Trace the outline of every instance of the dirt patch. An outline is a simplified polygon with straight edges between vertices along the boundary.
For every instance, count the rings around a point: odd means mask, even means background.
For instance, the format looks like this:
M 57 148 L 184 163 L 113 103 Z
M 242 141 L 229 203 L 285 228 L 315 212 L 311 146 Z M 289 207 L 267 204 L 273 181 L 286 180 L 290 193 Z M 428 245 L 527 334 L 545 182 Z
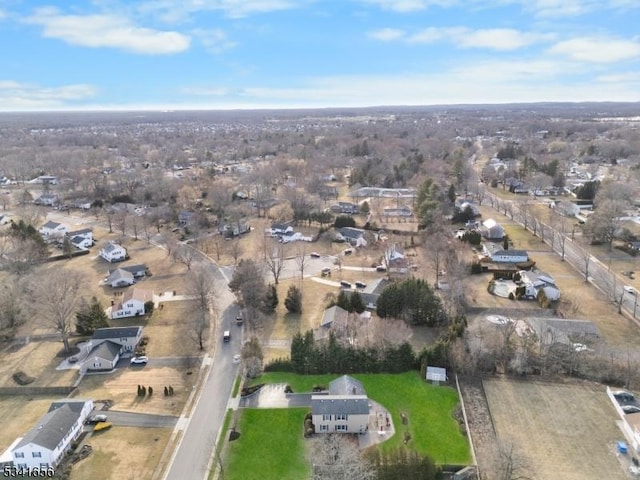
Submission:
M 133 478 L 140 480 L 152 478 L 155 468 L 159 463 L 172 431 L 171 429 L 151 428 L 113 427 L 108 430 L 92 435 L 86 441 L 93 449 L 90 455 L 73 466 L 70 476 L 71 480 L 81 480 L 98 478 L 103 479 L 116 479 Z
M 553 478 L 568 480 L 589 478 L 626 479 L 626 473 L 622 470 L 614 453 L 614 443 L 624 437 L 616 425 L 616 413 L 607 396 L 603 386 L 584 382 L 547 383 L 532 381 L 521 381 L 496 378 L 484 381 L 484 388 L 491 418 L 499 441 L 512 443 L 520 455 L 524 456 L 530 465 L 531 478 L 543 480 Z

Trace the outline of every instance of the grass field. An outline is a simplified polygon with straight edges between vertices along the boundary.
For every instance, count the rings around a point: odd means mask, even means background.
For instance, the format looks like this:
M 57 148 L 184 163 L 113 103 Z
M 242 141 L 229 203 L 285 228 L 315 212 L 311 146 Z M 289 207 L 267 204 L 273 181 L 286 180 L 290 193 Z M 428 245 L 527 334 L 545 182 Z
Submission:
M 2 418 L 2 427 L 0 430 L 0 451 L 4 451 L 17 437 L 21 437 L 36 424 L 37 420 L 47 412 L 51 403 L 60 399 L 60 396 L 0 396 L 0 418 Z
M 458 396 L 455 390 L 445 386 L 436 387 L 423 381 L 416 371 L 400 374 L 357 374 L 352 376 L 362 382 L 369 397 L 379 403 L 391 413 L 397 434 L 379 446 L 384 450 L 391 450 L 402 445 L 404 432 L 408 431 L 412 438 L 409 445 L 421 454 L 429 454 L 437 463 L 455 463 L 466 464 L 471 460 L 467 439 L 460 431 L 452 413 L 458 403 Z M 295 392 L 309 392 L 316 385 L 328 386 L 329 382 L 338 377 L 334 375 L 305 376 L 286 373 L 270 372 L 257 379 L 256 383 L 288 383 Z M 403 427 L 400 414 L 404 412 L 408 415 L 408 425 Z
M 560 479 L 566 480 L 599 479 L 615 480 L 628 478 L 615 456 L 615 442 L 622 439 L 622 433 L 616 425 L 617 415 L 607 396 L 603 386 L 576 382 L 559 384 L 528 381 L 514 381 L 506 379 L 492 379 L 484 382 L 486 395 L 498 438 L 503 442 L 512 442 L 519 453 L 527 459 L 532 471 L 531 478 L 535 480 Z
M 103 432 L 95 433 L 86 441 L 93 447 L 92 453 L 73 467 L 70 480 L 82 480 L 99 479 L 110 480 L 131 479 L 142 480 L 151 479 L 171 434 L 172 429 L 156 428 L 139 428 L 115 426 Z
M 304 417 L 308 409 L 303 408 L 293 409 L 247 409 L 242 412 L 237 430 L 241 434 L 240 438 L 230 443 L 227 457 L 224 468 L 225 472 L 224 476 L 225 480 L 298 480 L 310 477 L 310 467 L 305 457 L 305 440 L 302 433 Z

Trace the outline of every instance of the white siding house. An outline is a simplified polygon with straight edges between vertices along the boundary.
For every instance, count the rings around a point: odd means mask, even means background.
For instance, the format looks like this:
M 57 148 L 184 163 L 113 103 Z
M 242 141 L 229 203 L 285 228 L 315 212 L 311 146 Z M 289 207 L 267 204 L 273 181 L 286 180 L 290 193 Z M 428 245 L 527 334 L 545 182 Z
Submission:
M 369 400 L 360 382 L 346 375 L 330 382 L 328 395 L 312 395 L 311 401 L 312 413 L 312 419 L 316 433 L 356 433 L 363 434 L 368 430 L 369 416 Z
M 139 326 L 133 326 L 131 327 L 120 327 L 100 328 L 95 330 L 90 342 L 90 350 L 86 358 L 83 362 L 83 366 L 86 370 L 93 371 L 109 371 L 115 368 L 122 354 L 134 352 L 142 336 L 143 327 Z
M 113 288 L 119 288 L 133 285 L 135 282 L 134 275 L 130 272 L 123 269 L 119 268 L 111 271 L 105 282 Z
M 127 256 L 127 252 L 125 248 L 118 244 L 112 242 L 108 242 L 100 251 L 99 254 L 102 258 L 111 263 L 115 262 L 124 261 Z
M 489 219 L 484 221 L 480 229 L 482 236 L 488 240 L 501 240 L 505 236 L 505 232 L 502 226 L 501 226 L 493 219 Z
M 492 253 L 490 258 L 493 262 L 502 263 L 522 263 L 528 261 L 528 253 L 523 250 L 497 250 Z
M 153 301 L 153 292 L 149 290 L 145 290 L 138 288 L 130 288 L 123 296 L 121 302 L 113 304 L 111 310 L 111 318 L 113 319 L 124 318 L 143 315 L 146 313 L 144 306 L 145 302 L 149 301 Z
M 93 409 L 93 400 L 65 400 L 52 403 L 47 413 L 39 419 L 32 429 L 10 447 L 14 467 L 23 469 L 56 467 L 67 451 L 70 445 L 81 433 L 86 419 Z
M 56 222 L 52 221 L 48 221 L 38 230 L 43 236 L 46 239 L 58 238 L 64 236 L 68 232 L 68 228 L 66 225 Z

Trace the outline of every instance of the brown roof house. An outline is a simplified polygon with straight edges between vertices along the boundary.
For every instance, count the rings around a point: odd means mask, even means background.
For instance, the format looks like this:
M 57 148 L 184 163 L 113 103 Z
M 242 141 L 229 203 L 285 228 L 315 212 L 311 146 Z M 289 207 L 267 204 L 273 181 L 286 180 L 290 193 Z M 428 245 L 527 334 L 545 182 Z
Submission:
M 145 310 L 145 303 L 154 300 L 153 291 L 141 289 L 142 288 L 132 287 L 125 292 L 120 302 L 114 303 L 111 308 L 111 318 L 115 319 L 139 316 L 147 313 Z

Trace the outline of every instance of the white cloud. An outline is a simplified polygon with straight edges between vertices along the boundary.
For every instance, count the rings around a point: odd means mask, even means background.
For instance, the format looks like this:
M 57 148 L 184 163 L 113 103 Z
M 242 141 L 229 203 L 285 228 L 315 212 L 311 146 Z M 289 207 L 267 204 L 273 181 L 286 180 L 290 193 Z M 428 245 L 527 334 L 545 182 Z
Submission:
M 238 43 L 229 40 L 226 33 L 219 29 L 208 30 L 200 29 L 191 30 L 192 35 L 198 39 L 206 49 L 212 53 L 218 54 L 223 52 L 236 46 Z
M 9 80 L 0 80 L 0 104 L 4 110 L 53 109 L 63 107 L 69 103 L 73 103 L 86 100 L 93 97 L 97 94 L 97 90 L 92 86 L 84 84 L 75 84 L 56 87 L 44 87 L 39 85 L 27 84 Z
M 385 28 L 383 29 L 371 32 L 369 34 L 370 37 L 381 41 L 391 41 L 396 40 L 402 38 L 405 34 L 404 30 L 389 28 Z
M 110 47 L 141 54 L 175 54 L 188 49 L 190 44 L 190 38 L 178 32 L 168 31 L 162 31 L 136 26 L 129 19 L 109 14 L 81 15 L 64 15 L 54 8 L 40 8 L 26 22 L 43 26 L 43 37 L 60 39 L 70 44 L 94 48 L 103 47 Z
M 290 9 L 301 7 L 307 0 L 205 0 L 150 0 L 142 3 L 137 7 L 141 13 L 154 15 L 165 22 L 174 23 L 183 22 L 195 13 L 207 11 L 218 11 L 229 17 L 236 18 L 246 17 L 250 15 Z
M 632 59 L 640 57 L 640 45 L 637 41 L 600 37 L 580 37 L 558 42 L 548 50 L 552 53 L 566 56 L 574 60 L 593 63 L 613 63 Z
M 639 92 L 640 90 L 640 72 L 622 72 L 620 73 L 615 73 L 611 74 L 603 75 L 596 77 L 596 81 L 606 83 L 624 83 L 631 82 L 636 84 Z
M 448 7 L 458 4 L 457 0 L 360 0 L 364 3 L 376 5 L 383 9 L 403 13 L 413 12 L 423 10 L 433 6 Z

